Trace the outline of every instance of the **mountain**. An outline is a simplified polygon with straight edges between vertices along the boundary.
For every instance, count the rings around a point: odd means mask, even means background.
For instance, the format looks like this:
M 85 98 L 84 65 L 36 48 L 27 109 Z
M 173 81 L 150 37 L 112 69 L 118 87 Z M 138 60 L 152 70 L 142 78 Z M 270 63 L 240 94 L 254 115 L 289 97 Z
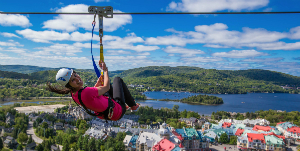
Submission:
M 280 86 L 287 86 L 296 88 L 300 86 L 300 77 L 290 75 L 283 73 L 273 71 L 257 69 L 241 70 L 226 70 L 206 69 L 195 67 L 181 66 L 177 67 L 161 66 L 151 66 L 119 71 L 113 71 L 109 73 L 111 80 L 115 77 L 118 76 L 122 77 L 127 84 L 144 85 L 145 88 L 152 87 L 152 90 L 161 91 L 161 90 L 172 91 L 184 91 L 206 93 L 231 93 L 235 94 L 240 93 L 254 92 L 285 93 L 299 93 L 299 90 L 295 89 L 284 89 Z M 32 72 L 34 66 L 15 66 L 14 70 L 21 69 L 23 70 L 18 70 L 29 74 L 24 74 L 15 72 L 1 71 L 0 73 L 0 77 L 3 77 L 15 79 L 24 79 L 37 80 L 37 83 L 43 83 L 48 82 L 55 83 L 55 76 L 58 69 L 52 68 L 49 70 L 45 70 L 46 68 L 37 67 L 33 70 L 40 70 L 42 71 Z M 96 75 L 93 69 L 74 69 L 82 78 L 86 85 L 93 86 L 97 79 Z M 25 71 L 26 67 L 31 70 Z M 4 68 L 8 67 L 2 66 Z
M 53 70 L 55 70 L 55 68 L 41 67 L 36 66 L 22 65 L 0 65 L 0 71 L 8 71 L 22 73 L 26 74 L 40 71 Z
M 283 73 L 273 71 L 257 69 L 241 70 L 231 71 L 233 70 L 226 70 L 206 69 L 194 67 L 178 67 L 156 66 L 152 66 L 150 67 L 146 67 L 127 70 L 117 75 L 123 78 L 129 84 L 143 85 L 146 87 L 153 87 L 157 90 L 178 91 L 185 91 L 207 93 L 234 93 L 261 92 L 267 92 L 298 93 L 300 90 L 286 90 L 279 86 L 300 87 L 300 77 L 290 75 Z

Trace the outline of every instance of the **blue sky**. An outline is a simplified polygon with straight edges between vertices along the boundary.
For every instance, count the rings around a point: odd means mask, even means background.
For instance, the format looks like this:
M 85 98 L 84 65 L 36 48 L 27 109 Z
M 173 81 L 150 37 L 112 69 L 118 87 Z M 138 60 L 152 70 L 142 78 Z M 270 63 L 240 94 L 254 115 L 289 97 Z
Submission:
M 207 69 L 230 70 L 261 69 L 276 71 L 293 75 L 300 76 L 300 14 L 246 14 L 226 15 L 114 15 L 112 19 L 104 18 L 104 34 L 103 41 L 105 62 L 111 71 L 122 70 L 148 66 L 193 66 Z M 83 69 L 93 69 L 90 51 L 90 45 L 93 16 L 89 15 L 12 15 L 0 14 L 0 65 L 30 65 L 55 68 L 64 67 Z M 300 0 L 174 0 L 150 0 L 146 1 L 136 0 L 83 0 L 62 1 L 58 0 L 44 1 L 30 0 L 26 1 L 17 0 L 13 1 L 0 1 L 0 11 L 7 12 L 88 12 L 88 6 L 112 6 L 115 12 L 244 12 L 265 11 L 269 12 L 288 11 L 299 11 Z M 95 59 L 99 61 L 99 50 L 98 23 L 96 19 L 96 30 L 93 41 L 93 48 Z

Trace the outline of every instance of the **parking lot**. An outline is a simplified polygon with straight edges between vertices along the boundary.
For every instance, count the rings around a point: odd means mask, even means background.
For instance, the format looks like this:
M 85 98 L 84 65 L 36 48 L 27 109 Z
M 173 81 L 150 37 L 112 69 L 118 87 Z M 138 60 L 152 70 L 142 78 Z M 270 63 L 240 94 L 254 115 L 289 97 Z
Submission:
M 51 113 L 55 111 L 54 110 L 57 108 L 60 108 L 65 106 L 67 105 L 60 104 L 57 104 L 53 105 L 47 105 L 35 106 L 19 107 L 15 107 L 14 110 L 15 108 L 18 112 L 23 113 L 27 113 L 27 114 L 29 113 L 36 112 L 36 113 L 40 111 L 40 112 L 43 111 L 47 113 Z

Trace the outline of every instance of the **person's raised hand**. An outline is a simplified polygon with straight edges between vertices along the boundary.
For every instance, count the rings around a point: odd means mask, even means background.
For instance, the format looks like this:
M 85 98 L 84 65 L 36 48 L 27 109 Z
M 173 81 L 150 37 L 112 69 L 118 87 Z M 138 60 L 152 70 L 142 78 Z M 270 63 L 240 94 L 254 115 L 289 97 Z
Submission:
M 105 62 L 104 62 L 101 60 L 99 60 L 99 67 L 105 71 L 107 70 L 107 68 Z

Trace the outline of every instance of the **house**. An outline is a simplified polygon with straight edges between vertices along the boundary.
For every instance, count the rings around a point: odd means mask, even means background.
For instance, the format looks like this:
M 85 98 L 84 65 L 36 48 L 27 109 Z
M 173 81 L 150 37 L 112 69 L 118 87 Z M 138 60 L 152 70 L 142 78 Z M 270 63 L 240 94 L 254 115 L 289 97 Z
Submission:
M 248 145 L 247 147 L 251 149 L 256 149 L 260 150 L 261 149 L 265 149 L 266 145 L 265 139 L 263 134 L 257 134 L 251 133 L 247 133 L 248 142 L 247 146 Z
M 5 140 L 3 143 L 5 147 L 9 148 L 13 148 L 14 146 L 18 144 L 16 140 L 12 137 L 10 136 L 8 136 L 4 139 L 2 140 Z
M 296 126 L 292 126 L 294 127 L 287 128 L 286 131 L 285 136 L 289 138 L 291 138 L 300 139 L 300 128 Z
M 160 140 L 157 144 L 152 147 L 152 151 L 159 151 L 163 150 L 166 151 L 170 151 L 174 149 L 175 148 L 175 144 L 170 141 L 169 140 L 165 138 L 165 139 Z
M 14 115 L 12 115 L 9 111 L 6 115 L 6 122 L 5 120 L 6 124 L 13 125 L 14 125 L 14 117 L 15 119 Z
M 202 127 L 202 132 L 203 132 L 208 129 L 210 128 L 211 124 L 212 123 L 207 122 L 203 124 Z
M 239 129 L 239 127 L 236 131 L 235 135 L 237 136 L 241 136 L 243 134 L 244 130 L 245 129 Z
M 51 151 L 60 151 L 59 146 L 55 144 L 51 145 Z
M 26 145 L 26 147 L 27 151 L 30 150 L 34 150 L 36 146 L 36 143 L 34 142 L 31 143 Z
M 54 128 L 56 130 L 63 130 L 64 129 L 63 124 L 64 123 L 58 122 L 60 123 L 55 123 Z
M 132 136 L 128 135 L 126 135 L 123 141 L 124 145 L 126 150 L 128 150 L 132 151 L 131 147 L 129 150 L 130 139 L 131 141 Z
M 252 130 L 260 132 L 262 131 L 267 132 L 271 131 L 273 129 L 269 126 L 265 126 L 255 125 Z
M 139 136 L 136 141 L 136 149 L 140 151 L 141 150 L 151 150 L 154 145 L 155 144 L 161 140 L 162 138 L 158 135 L 154 133 L 145 132 L 141 132 L 139 135 Z

